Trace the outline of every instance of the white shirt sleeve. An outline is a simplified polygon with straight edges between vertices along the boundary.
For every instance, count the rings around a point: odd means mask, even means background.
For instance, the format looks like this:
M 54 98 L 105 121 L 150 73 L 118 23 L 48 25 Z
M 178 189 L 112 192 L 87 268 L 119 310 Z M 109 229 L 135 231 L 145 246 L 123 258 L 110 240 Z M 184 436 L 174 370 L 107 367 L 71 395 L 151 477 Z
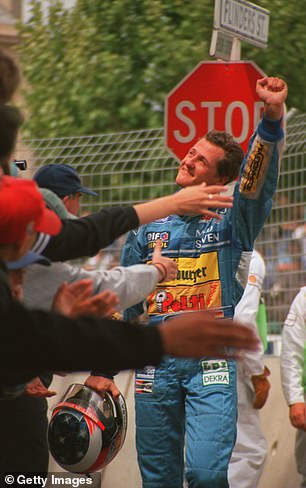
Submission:
M 281 377 L 283 392 L 288 405 L 296 403 L 304 403 L 304 389 L 302 384 L 304 364 L 304 348 L 306 340 L 305 322 L 306 312 L 306 287 L 303 287 L 293 300 L 288 314 L 284 324 L 282 335 L 282 347 L 280 359 L 281 371 Z
M 34 265 L 30 266 L 26 274 L 24 286 L 25 298 L 24 302 L 28 307 L 49 310 L 52 304 L 53 298 L 58 288 L 63 282 L 72 283 L 82 279 L 92 279 L 95 293 L 96 294 L 108 289 L 118 294 L 119 302 L 116 311 L 120 311 L 142 302 L 155 288 L 158 281 L 159 273 L 155 266 L 142 264 L 125 267 L 116 267 L 110 270 L 100 270 L 88 271 L 81 267 L 67 263 L 56 262 L 51 264 L 51 266 Z
M 258 337 L 260 344 L 260 349 L 255 352 L 245 352 L 242 361 L 242 370 L 245 375 L 250 376 L 262 374 L 264 370 L 263 355 L 264 354 L 263 347 L 258 335 L 256 321 L 265 273 L 265 265 L 263 260 L 259 253 L 254 250 L 251 259 L 249 267 L 248 280 L 247 284 L 241 299 L 235 309 L 235 319 L 242 323 L 250 324 L 254 330 L 254 332 Z

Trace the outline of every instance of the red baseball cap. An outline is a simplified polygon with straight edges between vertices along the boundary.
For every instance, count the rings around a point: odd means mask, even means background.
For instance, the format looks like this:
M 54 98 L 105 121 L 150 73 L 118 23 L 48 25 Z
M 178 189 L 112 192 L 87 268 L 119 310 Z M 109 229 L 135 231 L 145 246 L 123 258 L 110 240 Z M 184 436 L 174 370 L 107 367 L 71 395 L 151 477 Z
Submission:
M 0 181 L 0 244 L 9 244 L 23 240 L 25 236 L 27 229 L 31 228 L 35 231 L 47 234 L 54 235 L 58 234 L 62 226 L 61 221 L 53 211 L 47 209 L 42 196 L 39 191 L 35 182 L 27 179 L 18 179 L 8 176 L 3 176 Z

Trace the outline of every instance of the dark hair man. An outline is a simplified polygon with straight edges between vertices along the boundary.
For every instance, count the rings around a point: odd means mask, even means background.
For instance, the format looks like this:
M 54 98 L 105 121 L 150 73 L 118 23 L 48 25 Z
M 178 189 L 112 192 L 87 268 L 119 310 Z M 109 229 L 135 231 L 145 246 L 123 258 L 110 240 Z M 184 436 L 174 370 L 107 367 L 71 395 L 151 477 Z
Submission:
M 142 227 L 138 231 L 130 233 L 123 252 L 122 264 L 129 265 L 149 261 L 157 235 L 163 234 L 166 247 L 165 256 L 174 258 L 178 265 L 177 280 L 161 283 L 146 301 L 151 325 L 165 323 L 177 313 L 206 309 L 218 310 L 219 317 L 230 317 L 246 283 L 248 268 L 254 242 L 272 206 L 272 197 L 277 185 L 280 153 L 283 139 L 282 123 L 283 105 L 287 95 L 287 86 L 281 79 L 271 77 L 258 80 L 256 90 L 264 104 L 264 116 L 250 142 L 248 153 L 243 160 L 242 150 L 228 133 L 211 131 L 193 146 L 180 163 L 176 181 L 186 191 L 204 182 L 208 185 L 224 185 L 237 178 L 240 168 L 240 177 L 235 186 L 233 208 L 218 211 L 223 215 L 222 220 L 198 216 L 193 218 L 173 214 Z M 200 360 L 178 360 L 170 356 L 162 362 L 159 367 L 142 370 L 136 374 L 136 440 L 139 463 L 144 487 L 181 488 L 183 484 L 185 458 L 187 483 L 194 488 L 228 488 L 227 470 L 236 435 L 237 402 L 236 397 L 236 366 L 234 361 L 204 357 Z M 142 305 L 127 310 L 126 317 L 133 318 L 142 313 Z

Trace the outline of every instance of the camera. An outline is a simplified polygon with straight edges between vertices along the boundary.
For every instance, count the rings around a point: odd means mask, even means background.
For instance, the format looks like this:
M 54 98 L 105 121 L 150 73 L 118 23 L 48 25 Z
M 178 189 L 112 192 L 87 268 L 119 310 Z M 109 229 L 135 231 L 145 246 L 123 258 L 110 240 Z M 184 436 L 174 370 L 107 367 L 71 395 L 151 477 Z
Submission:
M 13 162 L 16 166 L 18 169 L 23 171 L 27 169 L 27 161 L 25 160 L 14 160 Z

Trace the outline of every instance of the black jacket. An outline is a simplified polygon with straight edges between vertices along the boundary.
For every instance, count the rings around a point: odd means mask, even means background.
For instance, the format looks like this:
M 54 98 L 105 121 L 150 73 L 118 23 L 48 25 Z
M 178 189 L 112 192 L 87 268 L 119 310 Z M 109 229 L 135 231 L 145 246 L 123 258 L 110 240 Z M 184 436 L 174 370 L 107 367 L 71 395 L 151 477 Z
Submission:
M 93 255 L 97 254 L 99 250 L 111 244 L 115 239 L 129 231 L 138 227 L 139 223 L 137 214 L 133 207 L 118 207 L 103 210 L 97 213 L 78 219 L 72 219 L 64 220 L 62 229 L 58 235 L 51 238 L 48 245 L 43 252 L 45 256 L 54 261 L 64 261 Z
M 0 384 L 8 385 L 25 382 L 46 371 L 69 371 L 112 370 L 131 369 L 150 364 L 154 365 L 159 363 L 163 353 L 160 335 L 157 328 L 134 325 L 125 322 L 89 317 L 84 317 L 73 320 L 53 313 L 29 310 L 12 299 L 7 281 L 5 264 L 0 261 L 0 318 L 2 326 L 0 348 Z M 96 254 L 100 249 L 108 245 L 116 238 L 139 225 L 138 217 L 133 207 L 121 208 L 119 207 L 105 210 L 80 219 L 64 221 L 62 231 L 56 236 L 51 238 L 43 254 L 53 260 L 62 261 Z
M 147 327 L 104 318 L 82 317 L 75 319 L 70 319 L 58 314 L 41 311 L 29 310 L 12 298 L 7 281 L 5 264 L 0 260 L 0 310 L 1 330 L 0 353 L 0 385 L 11 385 L 26 382 L 46 371 L 81 371 L 117 369 L 131 369 L 149 364 L 158 364 L 161 359 L 163 352 L 159 331 L 153 327 Z

